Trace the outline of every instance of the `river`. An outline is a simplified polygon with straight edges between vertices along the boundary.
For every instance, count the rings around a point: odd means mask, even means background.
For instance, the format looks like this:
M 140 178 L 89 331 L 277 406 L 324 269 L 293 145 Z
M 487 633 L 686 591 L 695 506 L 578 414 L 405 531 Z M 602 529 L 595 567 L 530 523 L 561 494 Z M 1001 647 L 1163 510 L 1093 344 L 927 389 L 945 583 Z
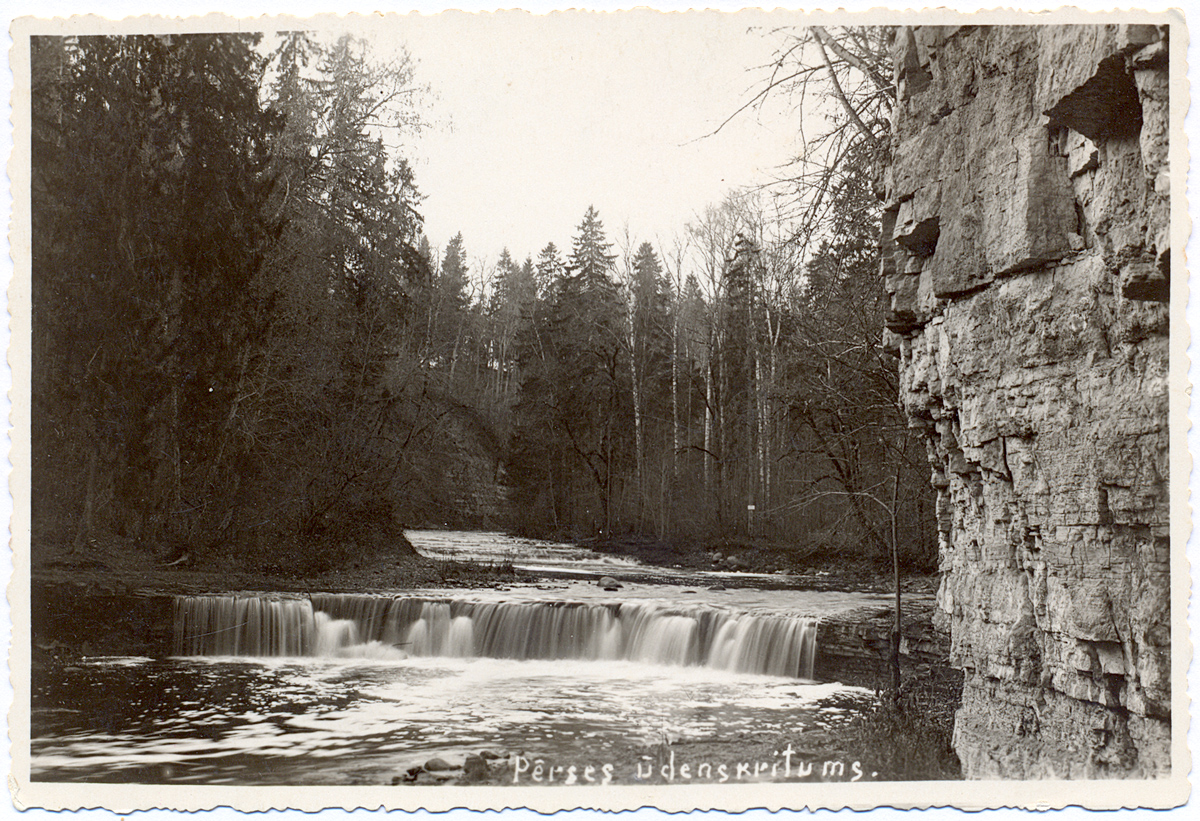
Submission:
M 482 590 L 421 590 L 382 595 L 266 595 L 238 592 L 180 598 L 176 603 L 176 652 L 168 658 L 92 657 L 78 660 L 33 683 L 31 773 L 34 780 L 210 784 L 386 784 L 433 757 L 459 763 L 471 753 L 601 762 L 632 746 L 731 734 L 796 733 L 838 722 L 865 691 L 811 679 L 817 620 L 830 613 L 886 600 L 875 594 L 757 589 L 753 574 L 678 574 L 677 584 L 661 585 L 662 570 L 562 545 L 483 534 L 414 531 L 409 538 L 425 555 L 510 562 L 534 572 L 568 571 L 585 577 Z M 620 575 L 622 588 L 603 591 L 594 578 Z

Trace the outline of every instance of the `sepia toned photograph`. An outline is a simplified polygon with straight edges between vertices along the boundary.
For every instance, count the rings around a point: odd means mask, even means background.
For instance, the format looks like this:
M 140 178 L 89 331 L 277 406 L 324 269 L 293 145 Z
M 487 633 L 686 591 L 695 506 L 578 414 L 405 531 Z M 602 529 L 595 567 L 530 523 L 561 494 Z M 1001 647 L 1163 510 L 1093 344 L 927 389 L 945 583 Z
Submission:
M 16 807 L 138 809 L 714 809 L 849 807 L 1176 807 L 1189 800 L 1187 406 L 1186 24 L 1181 13 L 806 14 L 778 11 L 664 13 L 642 9 L 274 18 L 17 19 L 13 24 L 13 279 L 9 293 L 13 379 L 12 790 Z

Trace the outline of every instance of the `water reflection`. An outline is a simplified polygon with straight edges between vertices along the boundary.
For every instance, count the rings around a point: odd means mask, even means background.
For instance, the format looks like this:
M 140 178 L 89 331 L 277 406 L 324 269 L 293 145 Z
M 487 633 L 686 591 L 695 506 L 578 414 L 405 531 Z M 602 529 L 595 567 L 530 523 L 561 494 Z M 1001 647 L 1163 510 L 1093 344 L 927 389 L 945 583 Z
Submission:
M 839 719 L 831 705 L 840 697 L 860 693 L 835 685 L 687 668 L 666 668 L 627 662 L 555 662 L 428 658 L 383 662 L 353 660 L 107 659 L 83 661 L 48 671 L 34 682 L 32 721 L 32 776 L 37 780 L 151 783 L 302 784 L 390 783 L 392 777 L 434 755 L 457 759 L 481 749 L 555 756 L 585 755 L 593 758 L 629 744 L 703 736 L 718 732 L 793 731 Z

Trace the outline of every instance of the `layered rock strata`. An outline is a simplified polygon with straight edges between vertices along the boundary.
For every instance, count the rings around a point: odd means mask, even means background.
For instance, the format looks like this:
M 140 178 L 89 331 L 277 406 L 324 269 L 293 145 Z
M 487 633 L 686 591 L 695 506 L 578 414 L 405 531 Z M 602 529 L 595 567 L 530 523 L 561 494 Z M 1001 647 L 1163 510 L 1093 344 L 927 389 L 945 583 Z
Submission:
M 885 691 L 891 684 L 890 654 L 895 615 L 892 606 L 873 606 L 841 612 L 822 618 L 818 626 L 817 654 L 813 676 L 819 681 L 838 681 L 847 684 Z M 947 689 L 961 688 L 962 673 L 945 666 L 949 655 L 949 642 L 946 631 L 934 628 L 932 615 L 936 607 L 932 594 L 905 595 L 903 606 L 903 623 L 900 664 L 905 677 L 921 681 L 923 687 L 944 683 Z
M 956 722 L 955 745 L 968 778 L 1161 776 L 1170 766 L 1171 657 L 1168 508 L 1168 359 L 1169 221 L 1167 28 L 1147 25 L 916 28 L 898 29 L 894 54 L 898 94 L 883 236 L 885 274 L 891 301 L 887 337 L 900 359 L 902 398 L 911 422 L 926 430 L 938 507 L 941 559 L 940 617 L 951 631 L 951 663 L 964 671 L 963 705 Z

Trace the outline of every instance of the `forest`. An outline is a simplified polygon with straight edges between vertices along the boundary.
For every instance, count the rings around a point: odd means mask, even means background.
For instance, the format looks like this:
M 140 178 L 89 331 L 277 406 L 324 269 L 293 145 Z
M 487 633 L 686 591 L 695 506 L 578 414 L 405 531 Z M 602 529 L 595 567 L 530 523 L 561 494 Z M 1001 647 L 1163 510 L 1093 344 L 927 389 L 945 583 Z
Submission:
M 887 154 L 891 75 L 886 29 L 809 29 L 780 34 L 759 94 L 824 95 L 834 114 L 807 154 L 770 190 L 736 190 L 719 203 L 697 203 L 696 218 L 663 243 L 608 229 L 594 207 L 581 214 L 573 237 L 549 238 L 536 258 L 514 259 L 507 249 L 471 249 L 462 233 L 436 249 L 423 233 L 421 181 L 389 135 L 420 127 L 420 82 L 413 54 L 374 55 L 360 40 L 291 33 L 49 37 L 32 38 L 32 545 L 54 545 L 82 556 L 101 546 L 150 550 L 164 562 L 188 552 L 192 560 L 313 573 L 360 554 L 402 550 L 405 527 L 487 528 L 574 541 L 641 539 L 688 546 L 759 540 L 853 560 L 890 562 L 893 542 L 908 569 L 936 566 L 935 515 L 923 440 L 908 429 L 898 404 L 897 359 L 884 338 L 888 304 L 879 245 L 879 179 Z

